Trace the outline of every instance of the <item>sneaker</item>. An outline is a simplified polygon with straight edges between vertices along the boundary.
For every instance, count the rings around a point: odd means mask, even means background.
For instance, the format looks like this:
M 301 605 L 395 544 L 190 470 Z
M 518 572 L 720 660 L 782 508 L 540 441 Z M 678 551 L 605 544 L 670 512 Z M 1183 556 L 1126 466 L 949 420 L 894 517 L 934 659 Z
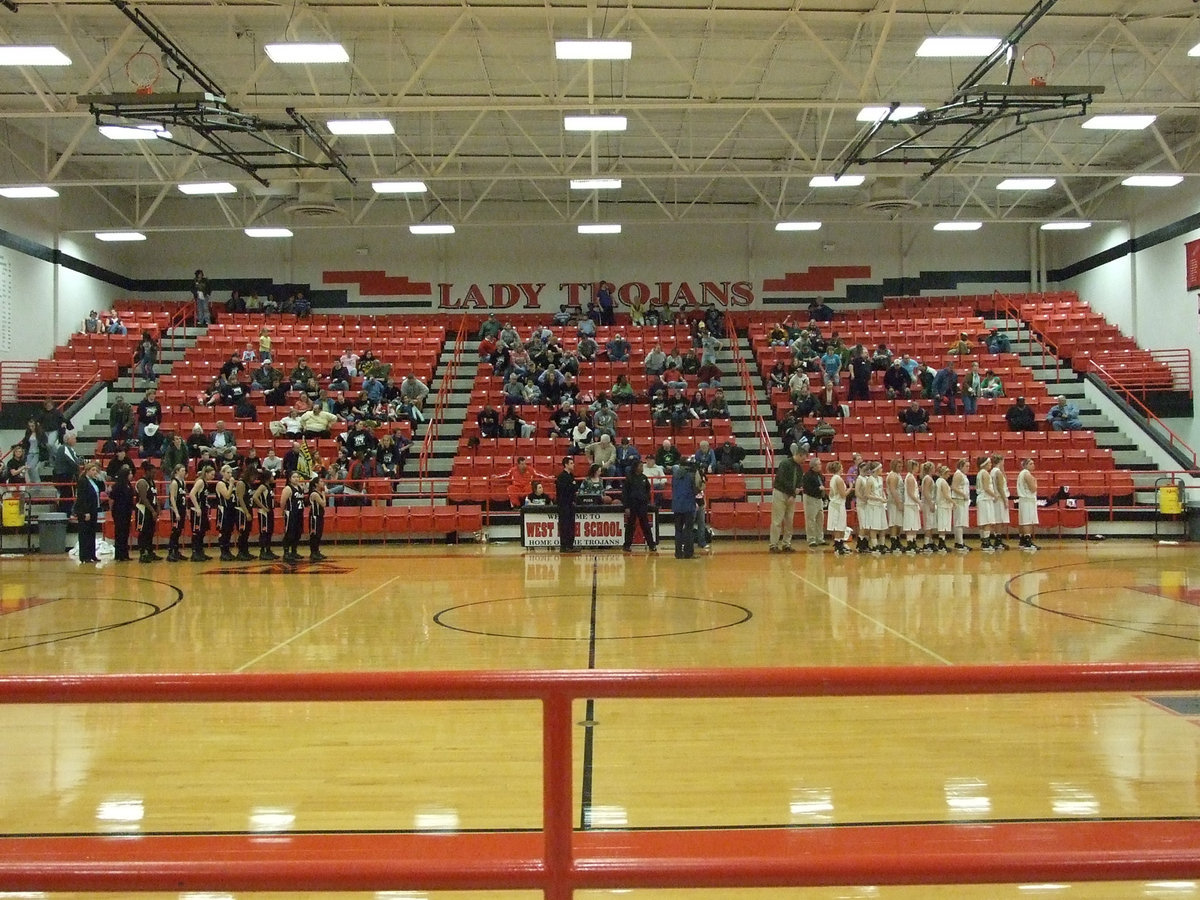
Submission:
M 190 562 L 206 562 L 211 560 L 213 558 L 204 553 L 196 554 L 194 553 L 190 558 Z
M 279 558 L 277 554 L 270 550 L 261 550 L 258 557 L 259 560 L 275 560 Z
M 778 553 L 783 552 L 778 546 L 770 545 L 768 549 L 770 553 Z
M 227 551 L 222 551 L 219 557 L 220 561 L 227 562 L 236 560 L 236 558 L 231 552 Z
M 236 561 L 252 561 L 256 558 L 247 551 L 240 551 L 235 558 Z
M 794 553 L 795 551 L 793 547 L 789 544 L 790 545 L 784 545 L 780 548 L 780 552 L 787 553 Z
M 313 561 L 325 561 L 328 557 L 319 551 L 312 551 L 310 555 L 309 559 Z

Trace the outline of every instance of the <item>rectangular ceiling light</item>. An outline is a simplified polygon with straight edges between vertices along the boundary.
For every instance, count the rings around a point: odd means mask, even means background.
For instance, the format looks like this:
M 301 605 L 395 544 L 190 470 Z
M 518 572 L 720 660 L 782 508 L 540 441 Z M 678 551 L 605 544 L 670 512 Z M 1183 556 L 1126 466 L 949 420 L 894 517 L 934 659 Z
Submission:
M 237 188 L 230 182 L 205 182 L 203 183 L 182 183 L 177 186 L 181 192 L 188 195 L 208 195 L 237 193 Z
M 0 188 L 0 196 L 11 199 L 53 198 L 59 196 L 57 191 L 47 186 L 16 186 L 12 187 Z
M 1055 186 L 1056 178 L 1008 178 L 997 184 L 996 190 L 1013 191 L 1023 191 L 1046 190 Z
M 320 64 L 345 63 L 349 61 L 348 53 L 340 43 L 312 43 L 284 42 L 265 45 L 265 52 L 273 62 L 284 64 Z
M 396 132 L 391 121 L 387 119 L 362 119 L 360 120 L 329 120 L 326 124 L 329 131 L 336 135 L 391 135 Z
M 557 40 L 555 44 L 555 55 L 558 60 L 630 60 L 632 51 L 631 41 L 613 40 Z
M 71 60 L 54 46 L 28 46 L 6 45 L 0 47 L 0 65 L 7 66 L 71 66 Z
M 373 190 L 378 194 L 417 194 L 427 192 L 427 185 L 421 181 L 382 181 L 372 183 Z
M 856 116 L 856 120 L 861 122 L 900 121 L 912 118 L 924 111 L 925 107 L 916 105 L 899 105 L 894 110 L 888 106 L 869 106 L 862 108 Z
M 988 37 L 945 36 L 947 37 L 927 37 L 915 53 L 919 57 L 986 57 L 999 47 L 1002 42 L 1000 38 Z
M 620 189 L 622 186 L 622 180 L 618 178 L 579 178 L 581 179 L 570 179 L 570 189 L 575 190 L 607 190 Z
M 447 224 L 415 224 L 409 226 L 410 233 L 414 235 L 438 235 L 451 234 L 455 233 L 455 229 L 453 225 Z
M 600 132 L 605 131 L 625 131 L 627 127 L 627 117 L 617 115 L 577 115 L 564 117 L 564 129 L 568 131 Z
M 1089 221 L 1073 221 L 1064 220 L 1047 222 L 1040 226 L 1041 230 L 1050 231 L 1060 231 L 1083 230 L 1090 228 L 1092 223 Z
M 823 175 L 813 176 L 809 182 L 809 186 L 814 188 L 827 187 L 850 187 L 862 185 L 865 181 L 865 176 L 861 175 L 856 175 L 846 174 L 841 176 Z
M 1183 182 L 1183 176 L 1170 174 L 1143 174 L 1130 176 L 1121 182 L 1123 186 L 1138 187 L 1173 187 Z
M 622 225 L 613 223 L 586 223 L 577 225 L 577 230 L 579 234 L 619 234 L 622 230 Z
M 1156 115 L 1096 115 L 1083 122 L 1081 127 L 1093 130 L 1142 130 L 1153 124 L 1156 119 Z
M 293 232 L 285 227 L 276 227 L 262 226 L 260 227 L 248 227 L 244 229 L 244 233 L 248 236 L 258 238 L 276 238 L 293 237 Z
M 822 223 L 818 221 L 798 221 L 794 222 L 780 222 L 775 225 L 775 230 L 783 232 L 790 231 L 817 231 L 822 227 Z
M 933 230 L 940 231 L 973 231 L 978 230 L 982 227 L 982 223 L 977 221 L 948 221 L 936 223 Z
M 130 242 L 143 241 L 147 239 L 144 233 L 133 231 L 115 231 L 113 232 L 101 232 L 95 233 L 95 237 L 99 240 L 107 242 Z
M 167 139 L 171 138 L 171 133 L 162 126 L 149 124 L 136 126 L 106 125 L 99 126 L 100 133 L 111 140 L 152 140 L 160 138 Z

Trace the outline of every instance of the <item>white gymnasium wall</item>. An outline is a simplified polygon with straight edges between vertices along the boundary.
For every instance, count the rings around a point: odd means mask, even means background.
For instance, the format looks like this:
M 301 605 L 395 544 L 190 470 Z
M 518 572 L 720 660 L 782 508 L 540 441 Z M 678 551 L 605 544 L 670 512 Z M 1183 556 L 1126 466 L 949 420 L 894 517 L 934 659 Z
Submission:
M 553 310 L 569 296 L 565 285 L 606 279 L 619 285 L 637 281 L 672 297 L 701 293 L 701 282 L 750 282 L 755 307 L 761 305 L 764 280 L 831 266 L 863 268 L 864 274 L 830 280 L 827 287 L 781 292 L 790 296 L 844 298 L 849 284 L 880 285 L 887 279 L 920 277 L 923 273 L 1007 270 L 1029 273 L 1030 264 L 1028 228 L 1022 225 L 993 225 L 973 234 L 934 233 L 929 226 L 883 223 L 824 227 L 815 233 L 779 233 L 768 227 L 677 225 L 667 226 L 628 225 L 620 236 L 581 236 L 572 225 L 530 227 L 462 228 L 453 236 L 417 237 L 400 228 L 362 230 L 294 226 L 295 237 L 281 240 L 250 239 L 237 232 L 196 233 L 193 238 L 169 240 L 152 234 L 129 274 L 138 279 L 190 279 L 193 269 L 202 267 L 211 280 L 269 278 L 278 283 L 311 284 L 313 289 L 345 289 L 366 308 L 373 304 L 353 283 L 321 284 L 324 271 L 382 271 L 386 276 L 431 284 L 433 309 L 441 301 L 443 289 L 452 311 L 479 309 L 475 296 L 490 303 L 494 284 L 533 285 L 511 309 L 523 309 L 529 292 L 537 292 L 540 310 Z M 991 292 L 993 283 L 967 279 L 955 287 L 931 289 L 926 293 Z M 1029 288 L 1028 276 L 1009 288 Z M 401 298 L 381 296 L 375 302 Z
M 1196 294 L 1186 291 L 1184 244 L 1200 237 L 1199 229 L 1158 242 L 1088 270 L 1064 282 L 1061 287 L 1076 290 L 1081 298 L 1132 337 L 1143 347 L 1150 349 L 1190 349 L 1193 358 L 1193 391 L 1200 389 L 1200 319 Z M 1098 226 L 1054 247 L 1051 252 L 1055 265 L 1070 264 L 1134 240 L 1146 242 L 1159 229 L 1176 224 L 1200 210 L 1200 191 L 1186 183 L 1178 189 L 1119 189 L 1111 194 L 1101 210 L 1105 216 L 1125 218 L 1122 224 Z M 1200 423 L 1194 418 L 1171 420 L 1168 424 L 1193 448 L 1200 448 Z
M 111 271 L 121 272 L 130 262 L 91 238 L 58 237 L 61 223 L 78 214 L 70 205 L 71 198 L 66 194 L 56 200 L 18 201 L 0 201 L 0 229 L 36 245 L 40 253 L 32 254 L 19 248 L 0 246 L 0 279 L 7 277 L 8 316 L 0 308 L 0 360 L 27 360 L 50 356 L 55 346 L 66 342 L 70 334 L 78 330 L 89 309 L 109 307 L 114 299 L 127 293 L 101 279 L 81 273 L 39 257 L 41 250 L 58 250 L 70 256 Z

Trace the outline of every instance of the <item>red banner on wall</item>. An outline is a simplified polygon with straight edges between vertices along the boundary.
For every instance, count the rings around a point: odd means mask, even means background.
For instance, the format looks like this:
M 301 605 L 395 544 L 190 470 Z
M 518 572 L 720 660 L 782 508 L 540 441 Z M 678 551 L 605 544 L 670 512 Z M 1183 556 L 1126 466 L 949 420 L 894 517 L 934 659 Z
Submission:
M 1190 291 L 1200 289 L 1200 239 L 1185 243 L 1186 275 L 1187 282 L 1186 289 Z

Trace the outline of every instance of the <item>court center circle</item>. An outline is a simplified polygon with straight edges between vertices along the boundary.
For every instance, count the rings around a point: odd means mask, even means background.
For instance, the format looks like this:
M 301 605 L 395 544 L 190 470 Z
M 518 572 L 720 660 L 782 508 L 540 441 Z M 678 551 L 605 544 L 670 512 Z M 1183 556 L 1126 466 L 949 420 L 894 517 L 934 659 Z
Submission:
M 578 595 L 544 595 L 491 599 L 453 606 L 436 613 L 433 618 L 438 625 L 456 631 L 500 638 L 567 641 L 605 641 L 671 637 L 714 631 L 743 624 L 753 616 L 745 606 L 725 601 L 672 595 L 606 594 L 596 600 L 596 617 L 594 634 L 591 626 L 592 598 Z

